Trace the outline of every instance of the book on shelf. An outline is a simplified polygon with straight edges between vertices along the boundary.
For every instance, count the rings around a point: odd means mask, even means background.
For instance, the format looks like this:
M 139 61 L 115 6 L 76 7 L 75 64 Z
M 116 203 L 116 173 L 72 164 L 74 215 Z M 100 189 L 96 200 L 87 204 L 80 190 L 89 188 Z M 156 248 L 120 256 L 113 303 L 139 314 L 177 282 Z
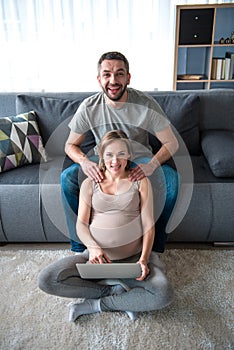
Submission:
M 222 58 L 218 58 L 217 61 L 216 77 L 216 80 L 221 80 L 222 74 L 222 70 L 223 60 Z
M 229 80 L 230 69 L 231 59 L 227 57 L 225 59 L 225 78 L 223 79 L 228 80 Z
M 229 80 L 230 80 L 234 79 L 234 53 L 230 52 L 226 52 L 225 57 L 226 61 L 227 60 L 229 68 L 226 74 L 227 74 Z
M 224 57 L 214 57 L 212 58 L 211 75 L 211 79 L 214 80 L 230 80 L 234 79 L 234 53 L 230 52 L 226 52 Z
M 213 80 L 221 80 L 223 71 L 223 67 L 224 65 L 223 63 L 224 59 L 222 58 L 214 57 L 212 60 L 211 78 Z
M 211 73 L 211 79 L 214 80 L 216 79 L 217 63 L 218 58 L 217 60 L 217 58 L 212 58 L 212 62 Z

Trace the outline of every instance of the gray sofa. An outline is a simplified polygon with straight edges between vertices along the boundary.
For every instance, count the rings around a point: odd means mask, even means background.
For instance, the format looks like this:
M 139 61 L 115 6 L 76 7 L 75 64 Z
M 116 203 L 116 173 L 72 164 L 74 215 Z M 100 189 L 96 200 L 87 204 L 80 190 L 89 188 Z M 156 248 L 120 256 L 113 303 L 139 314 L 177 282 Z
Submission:
M 181 176 L 181 185 L 180 194 L 175 209 L 168 225 L 168 242 L 234 242 L 234 90 L 216 89 L 218 90 L 203 90 L 168 92 L 149 92 L 159 103 L 176 129 L 180 138 L 180 149 L 176 155 L 169 163 L 177 169 Z M 8 117 L 35 111 L 40 134 L 47 154 L 47 161 L 39 164 L 36 155 L 32 162 L 0 173 L 0 240 L 2 244 L 10 242 L 69 242 L 68 234 L 61 202 L 60 185 L 60 172 L 72 162 L 64 154 L 64 144 L 69 132 L 68 123 L 83 99 L 92 94 L 91 92 L 78 93 L 0 93 L 0 117 Z M 94 145 L 92 134 L 88 133 L 83 148 L 84 152 L 90 152 Z M 154 136 L 149 135 L 153 149 L 156 150 L 160 146 Z

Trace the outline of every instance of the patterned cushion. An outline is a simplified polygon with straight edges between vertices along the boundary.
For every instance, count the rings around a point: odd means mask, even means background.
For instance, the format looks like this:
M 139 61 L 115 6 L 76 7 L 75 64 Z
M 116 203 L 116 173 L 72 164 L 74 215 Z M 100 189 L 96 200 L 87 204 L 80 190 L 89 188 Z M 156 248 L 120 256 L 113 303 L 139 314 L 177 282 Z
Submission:
M 47 158 L 45 150 L 43 146 L 38 126 L 36 119 L 36 115 L 34 111 L 30 111 L 30 112 L 14 116 L 6 117 L 0 117 L 0 172 L 2 172 L 31 163 L 38 163 L 42 160 L 43 161 L 47 161 Z

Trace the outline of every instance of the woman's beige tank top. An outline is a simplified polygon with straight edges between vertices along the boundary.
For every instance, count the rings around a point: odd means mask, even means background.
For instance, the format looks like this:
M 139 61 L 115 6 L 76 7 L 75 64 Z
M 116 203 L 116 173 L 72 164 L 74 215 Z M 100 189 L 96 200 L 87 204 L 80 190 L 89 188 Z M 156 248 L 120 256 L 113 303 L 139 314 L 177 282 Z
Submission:
M 90 232 L 95 240 L 104 250 L 112 261 L 132 256 L 140 252 L 142 248 L 142 230 L 140 210 L 140 205 L 139 182 L 133 182 L 128 191 L 120 194 L 114 195 L 103 193 L 99 184 L 94 182 L 92 201 L 92 212 L 90 228 Z

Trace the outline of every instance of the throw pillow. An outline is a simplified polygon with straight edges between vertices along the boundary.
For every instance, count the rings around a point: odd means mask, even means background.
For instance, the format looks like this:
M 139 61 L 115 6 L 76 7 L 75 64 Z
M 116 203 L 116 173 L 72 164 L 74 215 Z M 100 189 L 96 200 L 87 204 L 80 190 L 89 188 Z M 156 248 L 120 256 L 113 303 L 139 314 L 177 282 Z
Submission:
M 75 113 L 82 101 L 81 99 L 71 100 L 57 98 L 36 96 L 32 95 L 18 95 L 16 99 L 16 109 L 17 113 L 23 113 L 29 110 L 34 110 L 37 115 L 42 138 L 46 147 L 46 151 L 52 156 L 65 155 L 64 148 L 70 130 L 68 125 L 72 117 Z M 85 140 L 82 145 L 82 150 L 86 153 L 95 146 L 95 142 L 92 131 L 87 132 Z
M 203 151 L 212 172 L 216 177 L 234 177 L 234 152 L 233 154 L 234 146 L 234 132 L 230 131 L 220 130 L 210 130 L 202 132 L 202 140 L 201 142 Z
M 36 119 L 35 111 L 31 111 L 27 113 L 14 116 L 4 117 L 0 117 L 0 172 L 2 172 L 19 167 L 27 164 L 36 163 L 47 160 L 46 152 L 43 146 L 38 126 Z
M 158 102 L 160 106 L 163 110 L 168 118 L 179 133 L 183 140 L 188 150 L 191 155 L 199 155 L 201 152 L 200 144 L 199 123 L 200 101 L 199 96 L 195 94 L 189 93 L 191 94 L 165 94 L 153 95 L 154 99 Z

